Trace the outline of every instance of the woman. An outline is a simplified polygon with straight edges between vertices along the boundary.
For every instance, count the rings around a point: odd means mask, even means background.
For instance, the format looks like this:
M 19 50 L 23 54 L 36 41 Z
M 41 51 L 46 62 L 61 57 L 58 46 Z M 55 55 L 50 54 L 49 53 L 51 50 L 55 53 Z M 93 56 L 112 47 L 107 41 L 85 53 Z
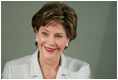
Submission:
M 4 68 L 3 75 L 2 73 L 2 78 L 13 78 L 17 79 L 24 78 L 30 78 L 35 79 L 33 78 L 42 79 L 56 79 L 60 78 L 65 79 L 83 79 L 81 78 L 87 79 L 91 78 L 91 74 L 89 64 L 80 60 L 75 59 L 70 57 L 65 56 L 62 52 L 63 52 L 63 50 L 67 48 L 69 43 L 74 39 L 76 38 L 76 34 L 77 18 L 76 14 L 74 10 L 68 6 L 64 4 L 62 4 L 58 2 L 50 2 L 46 4 L 33 16 L 32 21 L 32 26 L 36 34 L 36 40 L 35 44 L 38 48 L 38 49 L 33 55 L 24 57 L 19 59 L 14 60 L 7 62 Z

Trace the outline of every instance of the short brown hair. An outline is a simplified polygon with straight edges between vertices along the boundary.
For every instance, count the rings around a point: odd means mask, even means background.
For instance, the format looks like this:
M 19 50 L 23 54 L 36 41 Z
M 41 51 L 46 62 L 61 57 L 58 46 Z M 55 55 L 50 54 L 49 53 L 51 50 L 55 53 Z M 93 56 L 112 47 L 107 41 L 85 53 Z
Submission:
M 52 24 L 61 23 L 63 25 L 66 32 L 67 38 L 71 39 L 70 40 L 70 41 L 76 38 L 76 34 L 77 20 L 77 16 L 74 10 L 65 4 L 64 3 L 54 2 L 49 2 L 47 3 L 33 16 L 32 21 L 32 28 L 33 26 L 35 32 L 35 27 L 37 31 L 39 30 L 41 26 L 44 26 Z M 37 47 L 37 42 L 36 45 Z

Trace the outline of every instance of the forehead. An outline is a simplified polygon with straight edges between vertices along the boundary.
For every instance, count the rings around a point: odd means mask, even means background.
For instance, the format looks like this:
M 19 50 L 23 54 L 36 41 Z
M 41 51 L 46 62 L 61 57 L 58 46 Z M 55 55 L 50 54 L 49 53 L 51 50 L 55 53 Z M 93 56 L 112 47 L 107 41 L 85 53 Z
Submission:
M 52 24 L 50 25 L 42 26 L 41 25 L 40 30 L 46 30 L 50 32 L 53 32 L 51 31 L 55 32 L 59 32 L 66 33 L 63 25 L 61 24 Z

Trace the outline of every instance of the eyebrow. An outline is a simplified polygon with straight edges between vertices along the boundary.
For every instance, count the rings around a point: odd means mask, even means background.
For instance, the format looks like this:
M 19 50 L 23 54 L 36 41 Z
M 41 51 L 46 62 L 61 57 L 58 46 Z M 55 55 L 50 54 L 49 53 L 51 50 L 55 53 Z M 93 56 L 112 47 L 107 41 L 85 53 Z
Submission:
M 43 30 L 48 31 L 49 33 L 49 31 L 43 28 L 44 29 L 40 29 Z
M 44 31 L 50 32 L 44 28 L 40 30 L 46 30 Z M 60 34 L 64 35 L 64 33 L 57 33 L 55 34 Z
M 60 34 L 65 35 L 62 33 L 57 33 L 55 34 Z

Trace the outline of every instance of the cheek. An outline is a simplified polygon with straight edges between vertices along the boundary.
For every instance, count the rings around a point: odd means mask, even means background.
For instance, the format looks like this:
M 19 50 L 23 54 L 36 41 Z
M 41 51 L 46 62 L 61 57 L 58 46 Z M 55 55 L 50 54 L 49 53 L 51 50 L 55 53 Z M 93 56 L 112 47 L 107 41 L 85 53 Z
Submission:
M 66 44 L 66 40 L 60 40 L 62 41 L 57 41 L 57 43 L 58 47 L 64 49 Z
M 38 35 L 38 44 L 39 46 L 45 43 L 45 41 L 46 41 L 44 37 L 40 35 Z

